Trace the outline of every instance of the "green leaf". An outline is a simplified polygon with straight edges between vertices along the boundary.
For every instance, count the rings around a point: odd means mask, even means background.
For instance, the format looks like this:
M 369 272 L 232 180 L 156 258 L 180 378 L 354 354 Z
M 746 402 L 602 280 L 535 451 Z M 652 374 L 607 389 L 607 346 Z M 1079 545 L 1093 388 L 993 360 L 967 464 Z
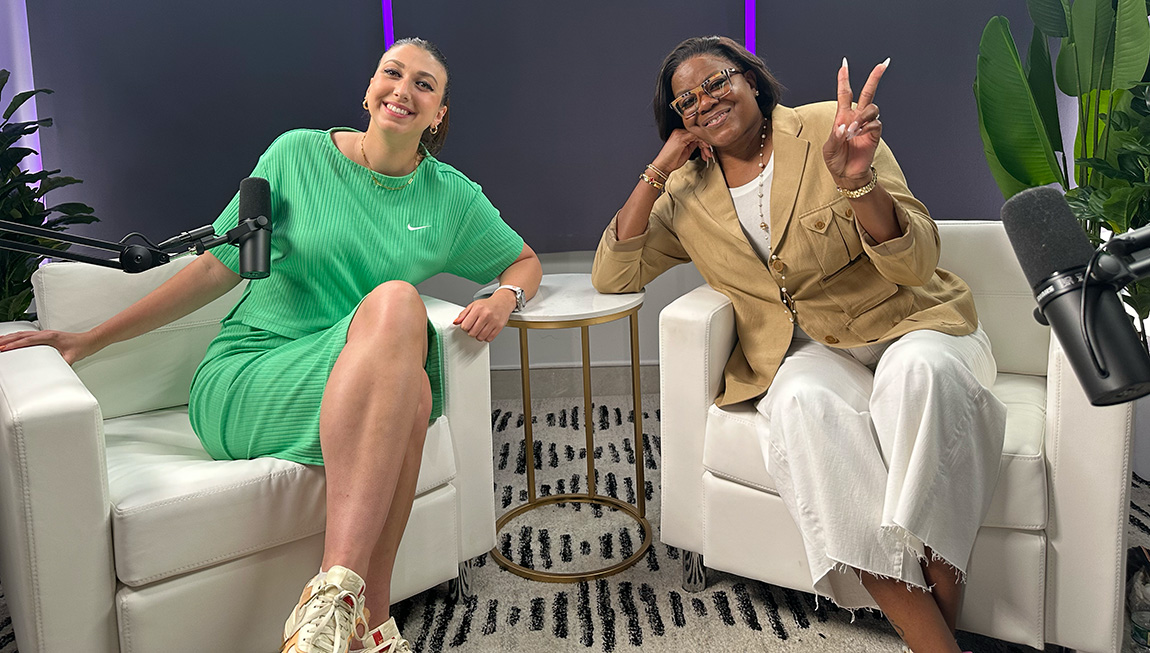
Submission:
M 1067 7 L 1062 0 L 1026 0 L 1028 12 L 1037 29 L 1041 30 L 1047 37 L 1065 37 L 1069 35 L 1067 20 Z
M 75 202 L 66 202 L 47 208 L 47 212 L 58 212 L 67 215 L 92 214 L 94 209 L 86 204 Z
M 1126 287 L 1126 294 L 1122 296 L 1125 302 L 1133 308 L 1142 320 L 1146 320 L 1150 315 L 1150 282 L 1144 281 L 1138 281 Z
M 35 197 L 41 197 L 52 190 L 70 185 L 82 183 L 80 179 L 64 176 L 50 177 L 44 180 L 33 195 Z M 51 171 L 56 174 L 59 170 Z
M 50 94 L 54 92 L 49 89 L 36 89 L 22 92 L 15 95 L 2 116 L 4 120 L 8 120 L 22 104 L 32 97 L 37 94 Z
M 1112 69 L 1112 56 L 1107 61 L 1107 53 L 1111 52 L 1111 46 L 1114 33 L 1115 14 L 1110 0 L 1076 0 L 1071 9 L 1071 20 L 1076 48 L 1079 87 L 1082 92 L 1098 89 L 1108 90 L 1111 75 L 1106 74 Z
M 6 69 L 0 69 L 0 91 L 1 93 L 8 80 L 10 76 L 10 72 Z M 1150 0 L 1146 1 L 1150 2 Z
M 1129 186 L 1112 189 L 1110 196 L 1102 203 L 1102 217 L 1108 224 L 1113 233 L 1123 233 L 1127 231 L 1131 220 L 1144 194 L 1139 190 Z
M 1150 60 L 1150 22 L 1148 22 L 1145 4 L 1142 0 L 1118 0 L 1115 23 L 1113 77 L 1110 83 L 1110 88 L 1129 88 L 1141 81 Z
M 996 16 L 988 22 L 980 42 L 975 90 L 980 120 L 980 129 L 985 131 L 984 144 L 994 151 L 994 157 L 1009 176 L 1026 187 L 1034 187 L 1056 182 L 1066 185 L 1042 120 L 1026 79 L 1007 21 L 1004 17 Z M 999 186 L 1007 197 L 1013 194 L 1009 182 L 1005 185 L 1000 181 Z
M 1063 151 L 1063 146 L 1060 127 L 1054 81 L 1047 40 L 1039 29 L 1035 26 L 1028 52 L 1026 72 L 1027 81 L 1051 145 L 1055 151 Z
M 1063 94 L 1073 97 L 1081 96 L 1077 68 L 1077 46 L 1070 38 L 1062 38 L 1055 68 L 1055 76 L 1058 88 Z
M 980 109 L 979 112 L 979 129 L 984 148 L 984 153 L 991 172 L 1005 199 L 1008 199 L 1019 192 L 1028 188 L 1029 186 L 1012 177 L 1002 166 L 994 152 L 993 146 L 986 131 Z M 978 81 L 976 77 L 973 87 L 976 102 L 976 108 L 981 104 L 979 99 Z
M 17 165 L 23 158 L 36 153 L 32 148 L 21 147 L 10 147 L 0 152 L 0 174 L 5 174 Z
M 27 288 L 12 296 L 0 300 L 0 318 L 6 321 L 14 321 L 22 318 L 30 305 L 32 297 L 32 292 L 31 288 Z
M 62 215 L 44 221 L 43 226 L 50 229 L 76 224 L 89 224 L 99 221 L 94 215 Z

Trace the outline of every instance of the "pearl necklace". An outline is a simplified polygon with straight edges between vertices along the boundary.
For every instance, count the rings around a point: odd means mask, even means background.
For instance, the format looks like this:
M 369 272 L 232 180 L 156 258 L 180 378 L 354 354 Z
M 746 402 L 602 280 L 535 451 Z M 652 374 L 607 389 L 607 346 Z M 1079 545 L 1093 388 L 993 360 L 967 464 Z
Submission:
M 760 168 L 758 191 L 758 208 L 760 219 L 760 227 L 769 240 L 769 225 L 765 222 L 765 218 L 763 212 L 763 203 L 765 174 L 765 165 L 763 158 L 765 147 L 765 143 L 767 136 L 767 128 L 768 122 L 764 120 L 760 146 L 758 167 Z

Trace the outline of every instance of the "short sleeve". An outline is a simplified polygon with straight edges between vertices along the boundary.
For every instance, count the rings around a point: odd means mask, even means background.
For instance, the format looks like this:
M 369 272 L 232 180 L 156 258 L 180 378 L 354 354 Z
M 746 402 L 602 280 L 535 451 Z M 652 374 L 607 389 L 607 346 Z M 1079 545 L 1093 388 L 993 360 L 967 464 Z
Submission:
M 272 205 L 272 215 L 268 216 L 272 221 L 274 230 L 275 211 L 277 190 L 275 182 L 271 175 L 274 167 L 272 163 L 276 156 L 277 146 L 285 138 L 282 134 L 261 156 L 249 177 L 259 177 L 267 179 L 271 187 Z M 238 190 L 233 197 L 213 223 L 212 227 L 216 234 L 221 236 L 238 225 L 238 216 L 239 194 Z M 234 272 L 239 274 L 239 248 L 233 245 L 224 243 L 209 250 L 212 255 Z
M 518 258 L 524 247 L 524 240 L 504 222 L 498 211 L 478 189 L 466 212 L 453 243 L 445 271 L 478 283 L 488 283 L 500 274 Z

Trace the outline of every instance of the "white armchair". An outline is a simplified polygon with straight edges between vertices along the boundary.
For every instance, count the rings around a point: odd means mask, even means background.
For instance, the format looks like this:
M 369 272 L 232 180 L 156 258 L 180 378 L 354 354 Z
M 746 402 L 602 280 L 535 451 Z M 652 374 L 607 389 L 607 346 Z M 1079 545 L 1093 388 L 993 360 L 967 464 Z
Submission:
M 1124 570 L 1132 424 L 1131 404 L 1100 408 L 1090 406 L 1059 345 L 1032 317 L 1034 299 L 999 222 L 941 221 L 942 267 L 960 275 L 972 287 L 982 325 L 992 340 L 999 373 L 993 391 L 1009 408 L 999 484 L 989 513 L 978 535 L 968 570 L 968 585 L 959 628 L 1035 647 L 1050 643 L 1079 650 L 1118 653 L 1122 643 Z M 751 401 L 722 409 L 714 405 L 725 363 L 736 339 L 730 301 L 705 285 L 679 298 L 660 314 L 660 355 L 662 426 L 662 542 L 684 550 L 684 588 L 703 589 L 707 567 L 807 592 L 813 591 L 801 538 L 761 460 Z
M 20 653 L 85 652 L 278 651 L 282 623 L 321 560 L 325 514 L 323 469 L 280 460 L 214 461 L 205 453 L 189 425 L 186 405 L 191 376 L 240 288 L 178 322 L 106 349 L 70 368 L 53 348 L 36 347 L 0 353 L 0 571 Z M 445 414 L 429 427 L 415 502 L 399 553 L 392 584 L 392 599 L 397 601 L 451 579 L 466 578 L 469 561 L 495 544 L 488 348 L 451 325 L 461 307 L 425 297 L 428 313 L 444 339 Z M 35 272 L 34 284 L 40 327 L 74 331 L 88 328 L 134 301 L 182 268 L 184 260 L 138 275 L 73 263 L 50 264 Z M 1 333 L 38 327 L 30 323 L 5 323 Z

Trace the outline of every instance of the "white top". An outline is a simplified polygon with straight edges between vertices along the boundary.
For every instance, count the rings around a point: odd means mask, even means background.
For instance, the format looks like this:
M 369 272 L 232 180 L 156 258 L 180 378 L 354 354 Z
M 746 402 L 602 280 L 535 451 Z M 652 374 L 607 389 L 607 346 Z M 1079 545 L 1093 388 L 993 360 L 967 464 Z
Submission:
M 770 192 L 773 175 L 773 152 L 761 174 L 747 184 L 729 189 L 737 215 L 743 231 L 749 243 L 764 262 L 769 260 L 771 251 L 769 230 L 770 218 Z M 762 212 L 760 215 L 760 191 L 762 195 Z M 765 224 L 769 227 L 765 231 L 759 224 Z
M 642 305 L 644 298 L 644 292 L 621 294 L 601 294 L 591 285 L 591 274 L 544 274 L 538 293 L 528 301 L 523 311 L 512 313 L 511 319 L 526 322 L 552 322 L 585 319 L 614 314 Z M 490 296 L 499 284 L 491 284 L 476 293 L 475 298 Z

